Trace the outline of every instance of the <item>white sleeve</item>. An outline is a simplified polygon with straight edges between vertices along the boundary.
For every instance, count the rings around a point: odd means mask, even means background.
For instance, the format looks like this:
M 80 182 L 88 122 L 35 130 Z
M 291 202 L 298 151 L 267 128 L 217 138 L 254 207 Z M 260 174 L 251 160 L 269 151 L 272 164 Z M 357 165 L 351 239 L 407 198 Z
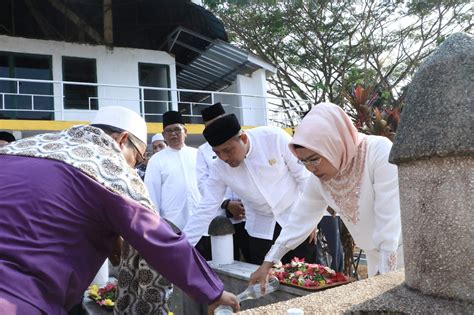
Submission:
M 226 184 L 221 180 L 215 167 L 211 167 L 209 177 L 205 183 L 204 191 L 198 207 L 189 218 L 186 225 L 183 230 L 187 237 L 191 245 L 195 246 L 199 241 L 203 234 L 207 233 L 210 222 L 217 216 L 220 214 L 220 208 L 226 189 Z
M 320 185 L 315 178 L 311 177 L 307 181 L 302 195 L 293 206 L 289 218 L 289 222 L 282 230 L 279 236 L 265 257 L 265 261 L 272 262 L 277 262 L 289 251 L 295 248 L 303 242 L 317 226 L 323 215 L 328 205 L 326 201 L 323 198 L 319 190 Z
M 383 138 L 374 145 L 374 151 L 370 153 L 369 166 L 373 172 L 373 187 L 375 196 L 374 205 L 375 225 L 372 237 L 379 251 L 379 273 L 385 273 L 391 271 L 389 264 L 390 258 L 398 249 L 401 232 L 400 208 L 397 166 L 389 163 L 388 158 L 392 144 L 388 139 Z
M 283 157 L 291 175 L 295 178 L 298 186 L 298 190 L 301 192 L 303 191 L 306 184 L 307 179 L 309 178 L 310 174 L 302 164 L 299 164 L 297 159 L 289 149 L 289 143 L 291 139 L 291 136 L 285 132 L 286 131 L 281 130 L 283 136 L 279 137 L 280 141 L 280 146 L 282 147 L 282 151 Z
M 198 184 L 198 188 L 202 196 L 203 194 L 204 196 L 204 191 L 205 183 L 207 180 L 209 176 L 209 167 L 206 160 L 204 156 L 203 149 L 202 151 L 201 146 L 198 150 L 197 154 L 196 165 L 196 175 Z
M 161 205 L 161 175 L 158 158 L 152 159 L 148 162 L 144 180 L 146 188 L 147 188 L 151 199 L 157 210 L 159 210 L 160 215 L 162 215 L 161 209 L 160 205 Z
M 232 191 L 230 188 L 227 188 L 225 194 L 224 199 L 227 199 L 235 201 L 236 200 L 240 200 L 240 197 L 234 193 Z M 225 209 L 224 212 L 225 214 Z

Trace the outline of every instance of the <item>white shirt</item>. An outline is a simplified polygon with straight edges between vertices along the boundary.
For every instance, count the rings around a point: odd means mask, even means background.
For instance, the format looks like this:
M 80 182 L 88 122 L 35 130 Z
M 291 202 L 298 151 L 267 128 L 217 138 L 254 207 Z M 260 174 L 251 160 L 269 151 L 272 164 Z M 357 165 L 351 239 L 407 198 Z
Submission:
M 199 203 L 201 196 L 197 187 L 196 168 L 197 149 L 188 146 L 184 146 L 179 150 L 168 147 L 160 151 L 152 156 L 148 163 L 145 178 L 145 184 L 150 194 L 151 199 L 159 211 L 160 215 L 169 220 L 181 229 L 186 225 L 188 219 L 195 210 Z
M 200 190 L 201 195 L 204 195 L 205 184 L 209 176 L 209 170 L 211 165 L 218 160 L 217 156 L 210 145 L 207 142 L 199 146 L 197 155 L 196 170 L 199 192 Z M 224 199 L 235 200 L 240 200 L 240 198 L 227 187 Z M 239 223 L 244 221 L 244 219 L 239 219 L 229 218 L 233 224 Z M 219 207 L 218 215 L 226 215 L 225 210 Z
M 204 191 L 204 195 L 198 208 L 184 229 L 191 244 L 195 245 L 212 219 L 217 215 L 216 210 L 221 204 L 227 187 L 240 196 L 246 210 L 246 228 L 249 234 L 260 231 L 263 235 L 272 236 L 276 220 L 281 226 L 285 226 L 288 219 L 290 206 L 295 202 L 303 188 L 309 174 L 303 166 L 297 163 L 296 159 L 287 147 L 291 137 L 280 128 L 272 127 L 258 127 L 245 132 L 247 133 L 250 145 L 249 151 L 241 164 L 234 168 L 219 159 L 211 167 Z M 250 222 L 255 216 L 257 221 Z M 259 221 L 267 226 L 259 225 Z
M 361 181 L 358 204 L 359 220 L 355 223 L 348 219 L 336 204 L 328 191 L 322 186 L 320 181 L 317 177 L 312 175 L 308 181 L 301 199 L 296 203 L 292 211 L 289 224 L 283 228 L 281 233 L 275 244 L 266 255 L 265 261 L 271 261 L 275 262 L 281 259 L 286 252 L 296 247 L 305 240 L 318 224 L 328 205 L 334 209 L 341 217 L 358 246 L 365 251 L 376 251 L 379 256 L 379 265 L 376 267 L 380 273 L 390 272 L 389 257 L 396 252 L 401 245 L 401 227 L 397 167 L 388 162 L 388 158 L 392 144 L 388 139 L 376 136 L 368 136 L 367 151 L 364 170 Z

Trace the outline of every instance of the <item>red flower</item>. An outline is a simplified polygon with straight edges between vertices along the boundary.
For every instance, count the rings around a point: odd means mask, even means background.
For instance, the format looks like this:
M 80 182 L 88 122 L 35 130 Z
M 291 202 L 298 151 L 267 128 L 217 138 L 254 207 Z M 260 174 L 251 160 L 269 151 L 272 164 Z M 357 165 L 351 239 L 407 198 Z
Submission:
M 339 272 L 337 272 L 332 278 L 333 281 L 338 282 L 344 282 L 348 280 L 348 279 L 343 273 Z
M 299 262 L 304 263 L 305 262 L 305 258 L 301 258 L 301 259 L 297 257 L 293 257 L 295 258 L 291 259 L 295 262 Z
M 108 283 L 104 288 L 106 292 L 114 290 L 116 287 L 116 285 L 112 283 Z
M 282 269 L 281 267 L 274 271 L 274 275 L 280 280 L 280 282 L 307 287 L 321 287 L 338 282 L 346 282 L 347 278 L 344 274 L 335 272 L 328 267 L 321 265 L 304 263 L 304 259 L 300 259 L 295 257 L 290 264 L 285 264 Z

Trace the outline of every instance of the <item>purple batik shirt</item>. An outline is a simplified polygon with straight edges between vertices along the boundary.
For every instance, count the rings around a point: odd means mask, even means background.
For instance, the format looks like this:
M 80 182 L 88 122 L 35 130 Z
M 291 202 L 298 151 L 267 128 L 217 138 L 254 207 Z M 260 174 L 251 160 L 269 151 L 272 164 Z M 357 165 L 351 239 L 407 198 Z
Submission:
M 200 303 L 210 303 L 219 298 L 223 291 L 223 284 L 205 261 L 188 242 L 185 236 L 177 234 L 156 214 L 129 198 L 113 193 L 74 167 L 58 161 L 27 157 L 0 155 L 0 290 L 31 304 L 48 314 L 65 314 L 67 310 L 80 301 L 80 297 L 93 279 L 100 266 L 111 252 L 116 239 L 119 234 L 142 255 L 152 267 Z

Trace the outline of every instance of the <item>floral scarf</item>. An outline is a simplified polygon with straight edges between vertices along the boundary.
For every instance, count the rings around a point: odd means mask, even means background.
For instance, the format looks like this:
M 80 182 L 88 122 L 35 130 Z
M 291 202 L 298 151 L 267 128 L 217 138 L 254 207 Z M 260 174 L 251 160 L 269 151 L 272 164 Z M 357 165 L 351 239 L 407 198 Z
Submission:
M 113 139 L 98 128 L 86 125 L 78 125 L 57 133 L 47 133 L 19 140 L 0 148 L 0 154 L 26 156 L 58 160 L 76 168 L 114 193 L 131 198 L 151 211 L 156 212 L 143 182 L 135 170 L 128 165 L 117 144 Z M 141 314 L 168 314 L 169 309 L 166 303 L 172 289 L 170 282 L 164 278 L 149 266 L 136 250 L 128 244 L 124 242 L 119 270 L 118 293 L 114 313 Z

